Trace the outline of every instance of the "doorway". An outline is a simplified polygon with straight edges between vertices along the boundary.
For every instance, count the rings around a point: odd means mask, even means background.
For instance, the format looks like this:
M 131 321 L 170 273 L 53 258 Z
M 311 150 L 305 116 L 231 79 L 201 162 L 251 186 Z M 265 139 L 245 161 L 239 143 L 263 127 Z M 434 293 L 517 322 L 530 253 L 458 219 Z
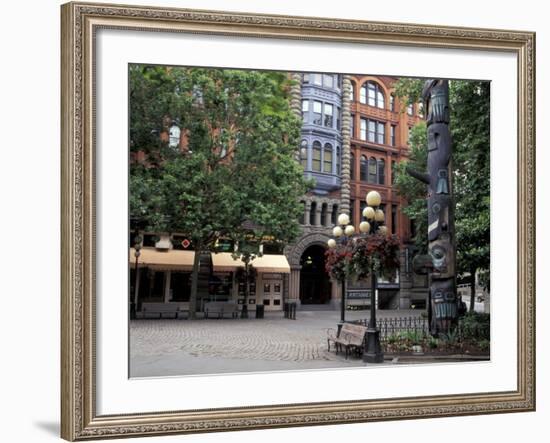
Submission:
M 301 268 L 300 275 L 300 300 L 302 304 L 326 304 L 330 303 L 331 295 L 331 283 L 328 275 L 325 270 L 325 247 L 318 245 L 312 245 L 305 250 L 300 261 Z

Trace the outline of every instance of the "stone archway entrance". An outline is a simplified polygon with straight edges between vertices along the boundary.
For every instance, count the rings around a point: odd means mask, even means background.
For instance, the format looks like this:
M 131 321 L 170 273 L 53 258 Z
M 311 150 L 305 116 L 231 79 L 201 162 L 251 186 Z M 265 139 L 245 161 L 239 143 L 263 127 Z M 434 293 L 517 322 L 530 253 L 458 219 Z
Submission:
M 300 260 L 300 300 L 301 304 L 326 304 L 330 303 L 331 297 L 331 283 L 329 277 L 325 271 L 325 247 L 318 245 L 311 245 L 303 253 Z

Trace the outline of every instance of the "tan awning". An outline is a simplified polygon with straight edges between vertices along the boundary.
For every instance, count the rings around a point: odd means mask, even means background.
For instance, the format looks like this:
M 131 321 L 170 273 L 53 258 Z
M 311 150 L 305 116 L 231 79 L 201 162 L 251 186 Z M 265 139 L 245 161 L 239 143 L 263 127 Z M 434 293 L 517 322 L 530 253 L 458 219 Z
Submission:
M 255 258 L 251 263 L 258 272 L 269 273 L 290 273 L 290 267 L 285 255 L 272 255 L 266 254 L 262 256 Z M 231 253 L 212 253 L 212 260 L 214 271 L 225 272 L 235 271 L 239 267 L 244 267 L 243 263 L 240 259 L 234 260 Z
M 192 270 L 195 253 L 194 251 L 171 250 L 167 251 L 160 251 L 155 249 L 141 248 L 141 253 L 138 259 L 138 266 L 143 267 L 147 266 L 153 269 L 164 270 L 179 270 L 190 271 Z M 131 265 L 135 265 L 135 250 L 130 247 L 129 260 Z

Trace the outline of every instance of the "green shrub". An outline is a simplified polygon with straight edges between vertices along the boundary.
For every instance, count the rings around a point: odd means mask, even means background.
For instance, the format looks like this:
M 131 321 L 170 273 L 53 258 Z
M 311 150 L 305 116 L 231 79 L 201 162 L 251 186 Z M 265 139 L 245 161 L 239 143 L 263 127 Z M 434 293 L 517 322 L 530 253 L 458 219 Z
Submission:
M 389 336 L 388 335 L 387 340 L 388 344 L 394 344 L 398 342 L 400 338 L 398 334 L 393 334 Z
M 470 339 L 479 340 L 483 339 L 488 340 L 490 339 L 490 315 L 483 313 L 469 312 L 461 319 L 460 326 L 461 332 L 464 339 Z
M 458 328 L 455 328 L 450 330 L 447 334 L 442 334 L 442 338 L 446 346 L 453 346 L 457 344 L 459 340 L 459 337 Z
M 482 339 L 477 342 L 477 345 L 481 351 L 485 351 L 489 350 L 490 346 L 490 341 L 486 339 Z

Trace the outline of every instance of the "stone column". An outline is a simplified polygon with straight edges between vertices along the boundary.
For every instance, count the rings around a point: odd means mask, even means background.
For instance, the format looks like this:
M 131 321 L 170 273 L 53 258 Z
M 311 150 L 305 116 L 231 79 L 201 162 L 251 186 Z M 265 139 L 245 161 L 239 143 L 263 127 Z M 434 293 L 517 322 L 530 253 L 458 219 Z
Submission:
M 164 302 L 167 303 L 170 301 L 170 296 L 171 276 L 171 271 L 166 271 L 165 274 Z
M 340 212 L 343 213 L 349 214 L 350 210 L 350 155 L 351 151 L 350 142 L 350 131 L 351 117 L 349 96 L 351 91 L 351 81 L 349 75 L 344 75 L 343 78 L 342 103 L 342 156 L 341 179 L 341 195 Z
M 295 268 L 291 268 L 291 272 L 289 280 L 289 300 L 299 300 L 300 284 L 300 266 Z
M 309 226 L 310 224 L 310 215 L 311 205 L 311 201 L 306 201 L 305 204 L 305 211 L 304 224 L 305 226 Z
M 301 74 L 297 73 L 293 73 L 289 75 L 292 83 L 290 90 L 290 108 L 300 120 L 302 119 L 301 114 L 302 109 L 301 98 Z M 296 151 L 296 159 L 300 162 L 300 144 L 298 144 Z
M 282 293 L 283 301 L 287 300 L 289 297 L 289 282 L 290 274 L 283 274 L 283 283 L 282 281 L 283 287 L 283 291 Z
M 321 219 L 322 205 L 319 201 L 316 207 L 315 214 L 314 222 L 315 220 L 315 226 L 320 226 L 321 224 Z

